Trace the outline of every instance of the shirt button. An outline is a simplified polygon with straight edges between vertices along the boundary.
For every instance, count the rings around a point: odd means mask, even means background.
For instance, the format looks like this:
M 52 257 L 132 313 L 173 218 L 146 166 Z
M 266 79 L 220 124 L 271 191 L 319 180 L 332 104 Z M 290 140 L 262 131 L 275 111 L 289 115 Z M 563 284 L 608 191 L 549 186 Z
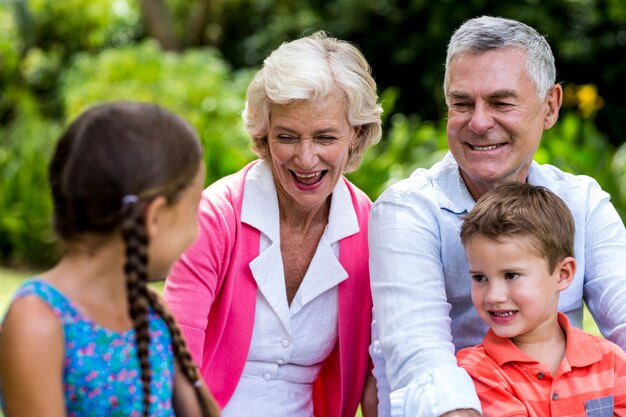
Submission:
M 290 343 L 289 340 L 286 339 L 281 342 L 282 346 L 286 348 L 289 347 Z
M 551 398 L 553 398 L 551 399 L 555 401 L 557 400 L 559 396 L 558 397 L 558 393 L 553 393 Z
M 281 365 L 285 363 L 283 359 L 278 359 L 277 362 L 280 366 Z
M 538 379 L 543 380 L 545 378 L 545 374 L 542 372 L 538 372 L 537 377 Z
M 269 381 L 271 379 L 271 375 L 268 373 L 264 373 L 263 376 L 264 380 Z

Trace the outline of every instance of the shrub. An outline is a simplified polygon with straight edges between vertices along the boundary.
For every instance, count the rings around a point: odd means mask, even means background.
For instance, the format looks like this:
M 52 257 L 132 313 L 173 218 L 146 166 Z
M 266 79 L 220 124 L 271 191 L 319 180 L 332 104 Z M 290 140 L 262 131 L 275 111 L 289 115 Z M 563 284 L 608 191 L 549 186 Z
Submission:
M 52 263 L 58 256 L 51 231 L 51 203 L 47 181 L 47 166 L 55 143 L 64 125 L 89 106 L 106 101 L 123 99 L 154 102 L 169 108 L 189 121 L 198 131 L 204 146 L 208 183 L 237 170 L 253 158 L 247 134 L 243 128 L 240 115 L 243 108 L 245 89 L 252 75 L 250 71 L 232 72 L 216 51 L 211 49 L 189 50 L 182 54 L 165 53 L 152 41 L 129 47 L 103 50 L 94 54 L 80 53 L 64 73 L 60 95 L 66 123 L 43 116 L 35 99 L 25 91 L 20 93 L 14 107 L 15 115 L 7 127 L 0 127 L 0 134 L 8 139 L 0 144 L 0 175 L 2 179 L 2 192 L 0 196 L 0 263 L 25 263 L 44 266 Z

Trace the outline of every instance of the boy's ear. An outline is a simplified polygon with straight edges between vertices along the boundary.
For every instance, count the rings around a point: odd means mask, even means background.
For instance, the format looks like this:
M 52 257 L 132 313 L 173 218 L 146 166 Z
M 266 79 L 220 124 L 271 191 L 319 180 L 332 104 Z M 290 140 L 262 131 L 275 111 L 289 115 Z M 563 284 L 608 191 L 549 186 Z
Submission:
M 557 280 L 557 290 L 562 291 L 569 287 L 573 280 L 576 272 L 576 260 L 572 257 L 566 257 L 559 262 L 556 266 L 556 272 L 558 273 Z
M 146 210 L 145 217 L 146 227 L 146 231 L 147 235 L 150 240 L 155 237 L 158 232 L 159 224 L 159 219 L 162 209 L 166 204 L 166 200 L 164 196 L 158 196 L 148 203 Z

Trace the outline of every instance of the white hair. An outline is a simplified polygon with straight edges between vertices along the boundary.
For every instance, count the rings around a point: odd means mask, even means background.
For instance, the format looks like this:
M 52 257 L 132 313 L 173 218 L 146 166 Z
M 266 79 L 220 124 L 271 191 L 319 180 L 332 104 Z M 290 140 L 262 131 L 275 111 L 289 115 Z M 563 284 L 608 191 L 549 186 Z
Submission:
M 352 127 L 359 127 L 359 134 L 350 154 L 345 171 L 349 172 L 358 168 L 365 150 L 371 145 L 379 141 L 382 134 L 381 120 L 382 108 L 378 102 L 375 82 L 371 75 L 371 69 L 363 55 L 353 44 L 327 36 L 322 30 L 309 36 L 284 43 L 266 58 L 261 69 L 257 73 L 248 87 L 245 108 L 242 114 L 245 126 L 252 139 L 253 149 L 262 159 L 269 158 L 268 134 L 271 104 L 283 105 L 301 100 L 316 102 L 322 102 L 329 94 L 336 94 L 345 105 L 347 118 Z
M 482 53 L 492 49 L 517 48 L 526 51 L 526 71 L 535 88 L 537 94 L 540 100 L 544 100 L 556 81 L 556 72 L 554 56 L 546 39 L 533 28 L 518 21 L 499 17 L 483 16 L 467 21 L 456 30 L 448 45 L 445 69 L 444 90 L 447 99 L 450 64 L 455 56 L 465 53 Z

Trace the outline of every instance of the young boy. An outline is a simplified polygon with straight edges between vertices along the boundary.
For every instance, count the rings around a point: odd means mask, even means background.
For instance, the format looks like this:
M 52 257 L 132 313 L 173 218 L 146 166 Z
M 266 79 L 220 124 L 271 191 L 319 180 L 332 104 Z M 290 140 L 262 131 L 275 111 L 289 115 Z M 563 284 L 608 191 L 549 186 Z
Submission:
M 559 293 L 567 288 L 575 277 L 576 262 L 573 256 L 574 226 L 572 215 L 561 199 L 545 188 L 522 183 L 507 183 L 484 195 L 463 221 L 461 236 L 470 269 L 472 301 L 480 316 L 491 327 L 480 345 L 459 351 L 457 357 L 460 366 L 466 369 L 473 380 L 482 405 L 484 417 L 527 416 L 626 416 L 626 354 L 613 343 L 570 326 L 567 316 L 557 311 Z

